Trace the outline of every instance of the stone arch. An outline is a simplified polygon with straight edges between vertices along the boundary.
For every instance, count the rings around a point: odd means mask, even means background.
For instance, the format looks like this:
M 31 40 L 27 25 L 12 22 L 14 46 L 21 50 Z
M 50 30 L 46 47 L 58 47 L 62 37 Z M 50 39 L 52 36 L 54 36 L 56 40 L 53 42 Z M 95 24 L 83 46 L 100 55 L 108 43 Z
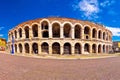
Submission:
M 108 37 L 108 33 L 106 33 L 106 40 L 108 40 L 109 36 Z
M 42 36 L 44 38 L 48 38 L 49 36 L 49 25 L 48 21 L 42 21 L 41 24 Z
M 19 37 L 20 38 L 22 38 L 22 29 L 20 28 L 18 29 Z
M 96 53 L 97 46 L 98 45 L 94 44 L 92 46 L 92 53 Z
M 33 37 L 38 37 L 38 24 L 34 24 L 33 23 L 32 28 Z
M 76 43 L 75 46 L 75 54 L 81 54 L 81 48 L 82 48 L 80 44 L 78 43 Z
M 21 43 L 19 43 L 19 52 L 22 53 L 23 52 L 23 48 Z
M 93 27 L 92 34 L 92 38 L 97 38 L 97 30 L 94 28 Z
M 85 25 L 84 31 L 85 39 L 90 39 L 90 27 L 86 26 Z
M 100 29 L 98 32 L 98 39 L 101 39 L 102 37 L 102 33 Z
M 74 32 L 76 33 L 74 34 L 75 38 L 81 38 L 81 31 L 82 33 L 81 29 L 82 30 L 80 25 L 75 25 Z
M 103 32 L 103 40 L 105 40 L 105 36 L 106 36 L 105 32 Z
M 67 38 L 71 38 L 71 30 L 72 26 L 68 23 L 65 23 L 64 26 L 64 31 L 63 29 L 64 33 L 64 37 Z
M 29 38 L 29 27 L 27 26 L 26 25 L 24 29 L 25 33 L 25 38 Z
M 28 43 L 25 43 L 24 47 L 25 45 L 25 53 L 29 53 L 30 52 L 29 48 L 30 50 L 29 45 Z
M 69 43 L 65 43 L 64 46 L 64 54 L 71 54 L 71 44 Z
M 60 24 L 58 23 L 53 23 L 52 26 L 52 31 L 53 35 L 52 33 L 53 37 L 55 37 L 59 38 L 60 36 Z
M 90 52 L 90 46 L 87 42 L 84 46 L 84 52 L 87 54 L 91 53 Z
M 15 39 L 17 38 L 17 31 L 16 30 L 14 31 Z
M 15 53 L 17 53 L 17 44 L 15 44 Z
M 42 52 L 43 52 L 48 54 L 49 52 L 49 44 L 45 42 L 43 44 L 42 42 L 41 48 Z
M 56 42 L 52 44 L 52 53 L 55 54 L 60 54 L 60 44 Z
M 33 43 L 32 46 L 32 50 L 34 54 L 38 54 L 38 44 L 37 43 Z
M 103 53 L 105 53 L 106 52 L 105 45 L 103 45 Z
M 98 46 L 98 53 L 102 53 L 102 47 L 100 43 Z

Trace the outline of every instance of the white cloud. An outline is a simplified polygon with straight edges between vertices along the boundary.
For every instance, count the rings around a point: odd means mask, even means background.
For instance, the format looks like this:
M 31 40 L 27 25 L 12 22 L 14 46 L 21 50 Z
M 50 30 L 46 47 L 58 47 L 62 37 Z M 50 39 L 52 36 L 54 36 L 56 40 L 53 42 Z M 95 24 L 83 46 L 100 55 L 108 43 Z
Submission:
M 106 28 L 108 28 L 111 32 L 112 30 L 113 36 L 120 36 L 120 28 L 110 27 L 107 26 Z
M 5 27 L 0 27 L 0 31 L 1 30 Z
M 5 35 L 1 34 L 0 33 L 0 37 L 3 37 Z
M 99 18 L 101 17 L 97 15 L 104 10 L 106 8 L 114 4 L 116 2 L 113 0 L 110 1 L 110 0 L 103 1 L 105 2 L 100 2 L 97 0 L 78 0 L 76 1 L 75 1 L 73 5 L 72 4 L 73 10 L 78 10 L 83 13 L 82 16 L 84 18 L 91 19 L 89 20 L 94 20 L 98 18 Z M 113 10 L 112 10 L 107 13 L 112 15 L 115 14 L 116 14 Z
M 83 12 L 83 14 L 84 12 L 83 17 L 86 17 L 90 19 L 92 17 L 97 18 L 97 15 L 95 15 L 99 12 L 98 1 L 96 0 L 83 0 L 79 2 L 75 2 L 79 4 L 74 4 L 73 6 L 74 10 L 79 10 Z
M 109 6 L 110 6 L 116 2 L 113 0 L 109 1 L 111 0 L 107 0 L 105 1 L 101 3 L 100 2 L 100 6 L 104 7 Z

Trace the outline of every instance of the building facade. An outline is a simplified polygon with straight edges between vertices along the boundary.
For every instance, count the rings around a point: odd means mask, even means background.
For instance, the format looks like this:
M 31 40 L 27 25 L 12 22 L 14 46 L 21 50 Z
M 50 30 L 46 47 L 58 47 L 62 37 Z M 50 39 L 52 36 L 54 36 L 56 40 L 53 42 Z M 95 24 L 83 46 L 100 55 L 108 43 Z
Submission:
M 0 51 L 5 51 L 6 49 L 6 45 L 7 43 L 5 39 L 1 38 L 0 39 Z
M 120 41 L 114 41 L 113 44 L 113 51 L 116 53 L 120 52 Z
M 62 18 L 54 17 L 50 18 L 42 18 L 25 22 L 15 27 L 8 32 L 8 47 L 10 52 L 12 51 L 12 47 L 15 53 L 28 54 L 49 54 L 47 55 L 58 54 L 60 55 L 67 54 L 73 55 L 78 54 L 89 54 L 96 53 L 94 54 L 105 53 L 110 53 L 108 52 L 112 50 L 112 35 L 111 31 L 110 31 L 103 26 L 98 24 L 93 23 L 93 22 L 77 20 L 68 18 Z

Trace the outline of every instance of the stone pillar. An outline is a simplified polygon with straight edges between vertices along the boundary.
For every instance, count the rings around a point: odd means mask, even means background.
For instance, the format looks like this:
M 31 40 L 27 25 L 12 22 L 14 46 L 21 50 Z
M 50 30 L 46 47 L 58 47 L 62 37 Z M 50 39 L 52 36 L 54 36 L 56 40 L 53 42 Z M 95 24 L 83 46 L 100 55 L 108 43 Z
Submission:
M 49 28 L 49 38 L 52 38 L 52 25 L 50 23 Z
M 74 33 L 75 35 L 74 28 L 73 26 L 71 32 L 72 33 L 71 36 L 72 34 L 72 39 L 75 39 Z
M 101 53 L 103 53 L 103 45 L 101 45 Z
M 81 54 L 84 54 L 84 44 L 82 44 L 81 47 Z
M 92 45 L 90 43 L 89 47 L 90 51 L 90 55 L 92 52 Z
M 52 55 L 52 46 L 50 44 L 49 49 L 49 55 Z
M 19 48 L 19 44 L 17 44 L 17 53 L 20 53 Z
M 60 54 L 63 55 L 64 53 L 64 51 L 63 46 L 60 46 Z
M 32 31 L 32 28 L 29 28 L 29 34 L 30 40 L 33 36 Z
M 96 54 L 98 54 L 98 45 L 96 45 Z
M 39 26 L 38 29 L 38 36 L 41 40 L 42 36 L 42 32 L 41 34 L 42 30 L 41 32 L 41 26 Z
M 98 31 L 96 31 L 96 40 L 98 40 Z
M 25 47 L 23 42 L 22 45 L 22 49 L 23 47 L 22 53 L 25 54 Z
M 75 52 L 74 50 L 74 46 L 71 46 L 72 49 L 70 50 L 72 50 L 71 53 L 73 56 Z
M 103 32 L 101 30 L 101 39 L 99 40 L 103 40 Z
M 19 35 L 19 31 L 17 29 L 17 40 L 19 40 L 20 36 Z
M 29 46 L 29 54 L 32 54 L 32 43 L 30 41 Z
M 25 32 L 26 31 L 22 30 L 22 39 L 25 39 Z
M 90 28 L 90 40 L 92 40 L 92 30 Z
M 81 39 L 84 39 L 84 29 L 83 27 L 81 34 Z
M 61 26 L 60 29 L 60 38 L 63 38 L 63 26 Z
M 41 54 L 41 45 L 42 44 L 38 45 L 39 51 L 38 53 Z

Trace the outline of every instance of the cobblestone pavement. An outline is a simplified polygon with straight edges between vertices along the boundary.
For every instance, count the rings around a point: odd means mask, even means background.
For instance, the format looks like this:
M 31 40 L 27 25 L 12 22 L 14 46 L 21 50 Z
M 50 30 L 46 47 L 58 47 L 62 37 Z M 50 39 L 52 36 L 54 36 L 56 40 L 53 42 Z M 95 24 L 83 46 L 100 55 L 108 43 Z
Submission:
M 79 59 L 73 60 L 74 59 L 69 60 L 61 59 L 58 60 L 54 59 L 45 59 L 35 58 L 19 56 L 16 56 L 8 54 L 0 53 L 0 80 L 120 80 L 120 57 L 107 58 L 97 59 L 91 59 L 83 60 Z

